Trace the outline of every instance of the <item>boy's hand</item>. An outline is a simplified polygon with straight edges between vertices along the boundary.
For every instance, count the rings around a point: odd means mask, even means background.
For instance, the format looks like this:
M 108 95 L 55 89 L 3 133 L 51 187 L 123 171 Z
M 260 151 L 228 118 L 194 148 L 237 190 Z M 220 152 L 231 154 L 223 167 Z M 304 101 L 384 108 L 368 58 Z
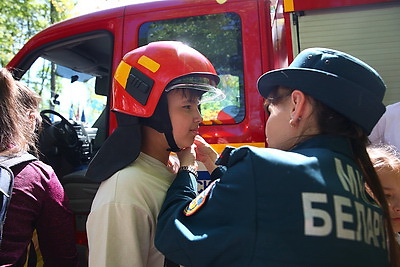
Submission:
M 216 167 L 215 162 L 217 159 L 219 155 L 201 136 L 197 135 L 194 140 L 195 150 L 196 159 L 204 164 L 210 174 Z
M 196 170 L 198 167 L 198 165 L 196 161 L 196 155 L 195 146 L 194 144 L 190 147 L 188 147 L 183 149 L 179 152 L 176 153 L 178 157 L 180 162 L 180 166 L 190 166 L 195 168 Z

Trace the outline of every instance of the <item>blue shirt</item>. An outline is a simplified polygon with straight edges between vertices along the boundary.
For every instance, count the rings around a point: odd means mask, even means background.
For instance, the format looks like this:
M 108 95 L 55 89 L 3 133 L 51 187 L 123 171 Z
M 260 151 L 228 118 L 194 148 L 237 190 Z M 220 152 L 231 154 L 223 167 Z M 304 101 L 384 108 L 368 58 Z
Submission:
M 364 180 L 352 157 L 350 144 L 346 138 L 327 136 L 318 136 L 304 142 L 289 152 L 268 148 L 243 147 L 232 151 L 227 171 L 212 185 L 207 195 L 192 201 L 197 196 L 195 179 L 187 172 L 179 173 L 169 190 L 159 216 L 155 242 L 157 248 L 171 260 L 185 266 L 353 266 L 388 266 L 388 260 L 382 212 L 366 193 L 364 189 Z

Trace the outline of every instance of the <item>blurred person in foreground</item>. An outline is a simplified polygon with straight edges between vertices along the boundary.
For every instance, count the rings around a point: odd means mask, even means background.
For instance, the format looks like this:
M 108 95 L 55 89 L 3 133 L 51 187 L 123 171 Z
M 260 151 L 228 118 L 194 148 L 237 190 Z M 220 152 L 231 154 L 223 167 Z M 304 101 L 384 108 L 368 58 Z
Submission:
M 34 157 L 32 160 L 18 164 L 11 168 L 15 176 L 12 194 L 3 230 L 3 238 L 0 249 L 0 266 L 22 266 L 26 264 L 37 264 L 28 261 L 36 259 L 28 257 L 28 251 L 35 252 L 31 240 L 36 229 L 41 255 L 43 259 L 43 266 L 78 266 L 78 256 L 75 244 L 75 237 L 73 216 L 68 206 L 68 200 L 60 183 L 52 168 Z M 0 156 L 7 158 L 17 157 L 30 152 L 37 156 L 36 141 L 38 137 L 38 130 L 41 120 L 38 110 L 41 97 L 21 83 L 14 80 L 10 72 L 3 67 L 0 71 Z
M 380 180 L 386 198 L 389 206 L 390 217 L 392 221 L 393 230 L 396 234 L 397 241 L 400 243 L 400 235 L 399 237 L 400 229 L 400 154 L 394 146 L 388 145 L 374 145 L 368 147 L 367 150 L 369 154 L 371 160 Z M 374 195 L 371 193 L 372 197 Z
M 382 144 L 391 145 L 395 147 L 400 152 L 400 102 L 399 102 L 386 106 L 386 110 L 378 122 L 373 129 L 369 137 L 372 144 L 377 145 Z

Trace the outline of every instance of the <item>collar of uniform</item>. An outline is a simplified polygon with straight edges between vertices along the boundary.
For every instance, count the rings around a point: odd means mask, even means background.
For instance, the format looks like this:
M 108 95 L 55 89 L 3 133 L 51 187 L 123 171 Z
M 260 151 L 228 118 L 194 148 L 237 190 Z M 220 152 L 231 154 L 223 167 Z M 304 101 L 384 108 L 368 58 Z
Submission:
M 326 149 L 337 153 L 342 154 L 350 158 L 353 158 L 353 155 L 351 145 L 349 139 L 341 136 L 323 135 L 319 135 L 306 140 L 299 144 L 290 151 L 294 152 L 298 152 L 305 149 L 320 148 Z

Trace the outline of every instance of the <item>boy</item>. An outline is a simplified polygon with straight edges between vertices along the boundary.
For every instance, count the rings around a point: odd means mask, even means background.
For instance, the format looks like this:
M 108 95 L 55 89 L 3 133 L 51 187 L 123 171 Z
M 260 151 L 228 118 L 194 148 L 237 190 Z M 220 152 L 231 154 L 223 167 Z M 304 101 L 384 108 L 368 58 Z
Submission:
M 164 266 L 164 257 L 153 245 L 157 216 L 166 193 L 178 170 L 177 164 L 170 160 L 170 153 L 192 145 L 202 118 L 198 109 L 199 102 L 203 94 L 220 94 L 220 90 L 215 87 L 218 83 L 219 79 L 211 63 L 199 52 L 179 42 L 169 41 L 151 43 L 126 54 L 117 69 L 113 81 L 113 97 L 112 110 L 116 112 L 118 127 L 108 139 L 91 163 L 86 175 L 93 180 L 102 182 L 93 202 L 87 223 L 87 229 L 89 245 L 89 266 Z

